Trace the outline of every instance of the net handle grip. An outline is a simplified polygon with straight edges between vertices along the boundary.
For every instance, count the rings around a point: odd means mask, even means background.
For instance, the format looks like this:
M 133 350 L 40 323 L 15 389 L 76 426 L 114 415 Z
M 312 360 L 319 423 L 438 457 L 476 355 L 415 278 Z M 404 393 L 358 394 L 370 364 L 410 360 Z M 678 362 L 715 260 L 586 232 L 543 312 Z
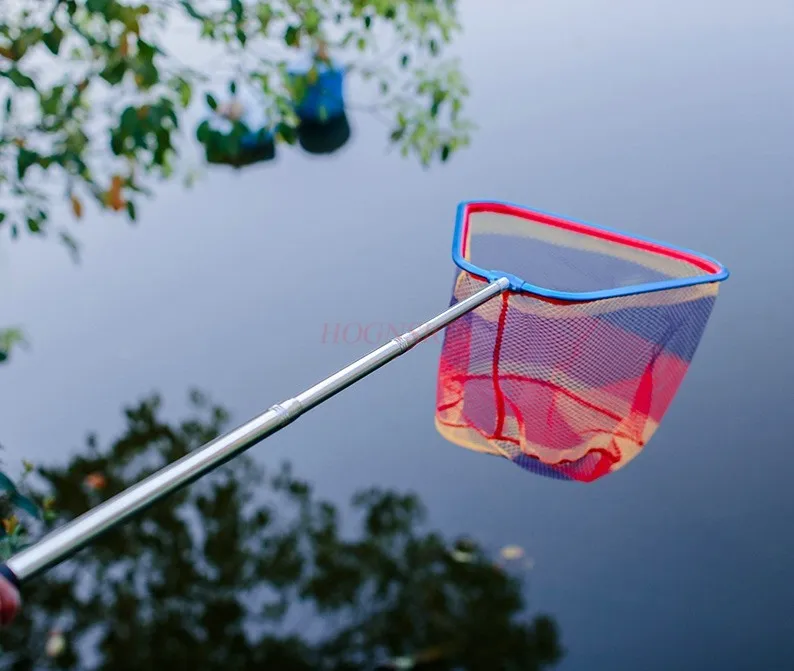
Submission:
M 173 492 L 192 483 L 286 426 L 305 413 L 409 350 L 456 320 L 510 288 L 511 281 L 506 277 L 500 277 L 479 291 L 411 330 L 402 334 L 294 397 L 273 406 L 260 415 L 165 467 L 45 536 L 40 540 L 17 553 L 0 566 L 0 574 L 18 588 L 37 576 L 62 562 L 103 534 L 111 530 Z

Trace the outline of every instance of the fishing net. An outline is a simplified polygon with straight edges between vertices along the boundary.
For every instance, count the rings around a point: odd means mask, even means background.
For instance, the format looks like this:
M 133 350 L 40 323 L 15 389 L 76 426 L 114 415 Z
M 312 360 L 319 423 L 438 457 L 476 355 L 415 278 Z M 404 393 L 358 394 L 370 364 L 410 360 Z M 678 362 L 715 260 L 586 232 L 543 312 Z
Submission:
M 447 326 L 440 360 L 435 424 L 445 439 L 467 448 L 504 457 L 535 473 L 567 480 L 593 481 L 626 465 L 642 450 L 657 429 L 688 369 L 716 300 L 719 283 L 729 275 L 721 264 L 703 255 L 606 229 L 502 203 L 468 202 L 459 207 L 452 255 L 457 265 L 452 305 L 481 290 L 488 281 L 507 276 L 512 288 Z

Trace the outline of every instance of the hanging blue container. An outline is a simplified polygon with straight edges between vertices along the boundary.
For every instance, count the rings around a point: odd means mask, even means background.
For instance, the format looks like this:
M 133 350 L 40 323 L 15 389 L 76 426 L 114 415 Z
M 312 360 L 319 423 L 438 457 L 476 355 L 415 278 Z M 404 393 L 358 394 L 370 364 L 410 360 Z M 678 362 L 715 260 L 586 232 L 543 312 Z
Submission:
M 237 102 L 242 105 L 242 115 L 237 123 L 216 113 L 199 127 L 199 139 L 205 146 L 206 159 L 209 163 L 230 165 L 237 168 L 257 163 L 271 161 L 276 157 L 275 139 L 259 100 L 250 90 L 242 89 L 236 97 Z
M 275 140 L 270 123 L 260 103 L 259 96 L 249 89 L 244 87 L 240 87 L 239 99 L 243 103 L 245 110 L 242 120 L 248 128 L 252 130 L 241 138 L 241 147 L 246 150 L 259 150 L 265 145 L 273 145 Z
M 294 101 L 294 110 L 301 122 L 325 123 L 340 117 L 345 113 L 344 88 L 345 71 L 344 67 L 336 63 L 314 62 L 313 58 L 309 57 L 304 61 L 297 63 L 290 68 L 289 73 L 293 83 L 308 76 L 314 66 L 317 72 L 317 77 L 314 82 L 305 84 L 306 88 L 301 93 L 300 99 Z
M 300 146 L 308 153 L 316 155 L 328 155 L 337 151 L 348 142 L 351 136 L 351 128 L 347 117 L 344 113 L 325 123 L 311 122 L 302 122 L 298 129 L 298 137 Z

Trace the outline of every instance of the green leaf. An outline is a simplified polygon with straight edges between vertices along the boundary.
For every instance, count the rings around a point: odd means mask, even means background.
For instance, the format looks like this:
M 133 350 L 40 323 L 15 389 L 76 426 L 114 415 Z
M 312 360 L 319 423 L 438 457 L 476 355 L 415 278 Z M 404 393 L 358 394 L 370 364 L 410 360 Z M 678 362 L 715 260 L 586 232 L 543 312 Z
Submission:
M 408 54 L 403 54 L 400 61 L 401 65 L 402 68 L 406 68 L 408 66 L 409 62 L 410 59 Z
M 229 85 L 229 91 L 231 95 L 235 95 L 236 93 L 237 86 L 235 81 L 231 81 Z
M 442 91 L 436 91 L 433 95 L 433 100 L 430 112 L 432 117 L 437 117 L 441 104 L 443 103 L 446 97 L 446 92 Z
M 144 90 L 149 89 L 159 82 L 159 71 L 152 61 L 147 60 L 141 63 L 135 68 L 136 74 L 136 83 Z
M 215 24 L 208 19 L 204 19 L 202 23 L 201 37 L 208 37 L 214 40 L 215 38 Z
M 59 109 L 65 89 L 62 85 L 53 88 L 49 95 L 42 95 L 40 101 L 42 112 L 46 115 L 56 115 Z
M 441 161 L 445 163 L 448 159 L 451 152 L 451 149 L 449 145 L 446 144 L 442 146 L 441 153 Z
M 217 110 L 218 105 L 216 99 L 210 94 L 206 94 L 206 101 L 208 105 L 213 111 Z
M 0 331 L 0 352 L 3 356 L 0 358 L 0 362 L 7 360 L 10 352 L 16 345 L 27 345 L 24 334 L 18 329 L 6 329 Z M 0 486 L 7 489 L 7 484 L 12 481 L 6 479 L 7 481 L 3 481 Z M 12 226 L 12 237 L 17 237 L 13 232 Z M 14 487 L 13 483 L 10 484 Z
M 189 82 L 183 79 L 181 79 L 178 87 L 178 91 L 180 98 L 180 102 L 183 107 L 188 107 L 191 101 L 192 97 L 192 90 Z
M 55 55 L 58 55 L 60 47 L 64 34 L 60 27 L 56 26 L 54 28 L 43 36 L 43 41 L 48 50 Z
M 136 210 L 134 205 L 132 201 L 128 201 L 126 204 L 126 209 L 130 220 L 134 222 L 136 219 Z
M 303 18 L 303 27 L 309 35 L 315 35 L 319 29 L 322 18 L 322 16 L 316 7 L 309 7 L 305 12 Z
M 205 144 L 209 141 L 211 133 L 209 122 L 205 120 L 198 127 L 196 133 L 196 138 L 200 143 Z
M 112 64 L 110 64 L 99 73 L 99 76 L 109 84 L 113 86 L 117 85 L 122 81 L 127 70 L 127 64 L 123 61 L 119 61 Z
M 139 113 L 137 109 L 131 106 L 127 106 L 121 116 L 120 121 L 120 126 L 121 130 L 128 134 L 132 134 L 136 129 L 139 124 Z
M 17 175 L 20 180 L 23 180 L 28 169 L 38 162 L 39 156 L 36 152 L 33 152 L 23 148 L 20 148 L 17 160 Z
M 66 149 L 74 154 L 76 160 L 88 144 L 88 138 L 82 130 L 78 129 L 68 135 L 66 142 Z
M 86 10 L 91 13 L 104 13 L 108 10 L 108 6 L 110 5 L 112 0 L 86 0 Z
M 268 2 L 262 2 L 257 7 L 257 17 L 260 21 L 262 33 L 266 33 L 269 24 L 273 17 L 273 11 Z
M 343 48 L 348 46 L 352 41 L 356 34 L 353 30 L 349 30 L 345 35 L 340 42 L 339 46 Z
M 113 131 L 111 134 L 110 148 L 114 155 L 118 156 L 122 154 L 124 150 L 124 144 L 125 136 L 121 132 L 117 131 Z
M 298 46 L 299 42 L 299 29 L 293 26 L 289 26 L 286 30 L 284 36 L 284 41 L 286 45 L 290 47 L 294 47 Z
M 42 230 L 39 222 L 35 218 L 31 217 L 27 217 L 27 225 L 28 229 L 31 233 L 36 234 L 41 233 Z
M 406 129 L 404 126 L 393 131 L 390 136 L 391 141 L 396 142 L 400 140 L 404 135 Z
M 17 491 L 16 485 L 13 482 L 4 472 L 0 471 L 0 490 L 9 493 L 13 496 Z M 0 332 L 0 336 L 4 333 Z
M 297 129 L 283 122 L 276 125 L 276 136 L 281 138 L 286 143 L 292 145 L 297 141 Z
M 10 504 L 24 511 L 35 518 L 39 519 L 41 514 L 39 507 L 31 500 L 17 491 L 11 498 Z
M 182 6 L 188 14 L 188 15 L 197 20 L 203 21 L 206 18 L 196 10 L 192 4 L 192 3 L 187 0 L 181 0 L 181 4 Z
M 118 153 L 122 153 L 124 145 L 126 139 L 133 136 L 138 130 L 140 125 L 139 122 L 137 110 L 132 107 L 127 107 L 121 115 L 118 136 L 119 136 L 118 141 L 122 150 Z
M 151 63 L 157 54 L 163 55 L 165 53 L 158 46 L 145 41 L 140 38 L 137 42 L 138 53 L 139 57 L 139 62 L 144 63 Z
M 24 74 L 16 67 L 12 67 L 10 70 L 0 73 L 1 74 L 6 77 L 19 88 L 29 88 L 35 90 L 37 90 L 35 83 L 30 77 Z

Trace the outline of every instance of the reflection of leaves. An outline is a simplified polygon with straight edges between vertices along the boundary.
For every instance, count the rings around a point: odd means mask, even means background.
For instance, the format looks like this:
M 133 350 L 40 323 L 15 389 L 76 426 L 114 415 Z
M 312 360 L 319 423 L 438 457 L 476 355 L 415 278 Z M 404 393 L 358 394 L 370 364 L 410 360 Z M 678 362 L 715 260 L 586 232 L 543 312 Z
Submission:
M 526 618 L 520 583 L 495 569 L 486 554 L 472 541 L 450 543 L 438 534 L 420 529 L 427 513 L 417 496 L 371 488 L 354 495 L 350 521 L 359 523 L 343 536 L 338 508 L 317 498 L 309 484 L 296 478 L 288 464 L 268 474 L 243 455 L 190 487 L 153 506 L 139 521 L 131 522 L 96 540 L 91 547 L 31 585 L 18 625 L 8 631 L 0 668 L 33 668 L 45 664 L 43 645 L 54 617 L 68 620 L 68 636 L 56 659 L 61 668 L 86 668 L 80 649 L 99 636 L 97 669 L 180 668 L 272 668 L 288 670 L 367 671 L 400 663 L 434 664 L 446 671 L 532 670 L 554 663 L 561 657 L 556 626 L 549 618 Z M 227 426 L 227 413 L 198 391 L 190 395 L 195 415 L 175 424 L 162 420 L 160 399 L 154 396 L 125 411 L 127 430 L 104 450 L 91 437 L 85 454 L 76 454 L 66 466 L 38 469 L 49 489 L 57 493 L 61 523 L 118 492 L 165 463 L 172 462 L 217 436 Z M 93 491 L 82 486 L 86 477 L 97 472 L 105 477 L 105 490 Z M 451 558 L 455 550 L 467 550 L 471 558 L 464 565 Z
M 13 509 L 19 509 L 35 518 L 40 517 L 40 509 L 31 499 L 21 493 L 18 489 L 16 485 L 7 475 L 0 471 L 0 491 L 5 495 L 8 505 Z M 12 533 L 9 529 L 5 528 L 7 533 Z
M 95 472 L 87 475 L 84 479 L 84 483 L 89 489 L 98 490 L 104 489 L 106 485 L 106 479 L 101 473 Z
M 33 520 L 40 520 L 47 517 L 47 512 L 40 507 L 34 500 L 21 492 L 17 484 L 12 481 L 6 474 L 0 470 L 0 560 L 4 561 L 27 544 L 27 535 L 26 528 L 16 513 L 22 512 Z M 22 477 L 23 482 L 31 471 L 24 462 L 25 470 Z
M 503 558 L 507 560 L 513 560 L 522 558 L 524 555 L 524 550 L 520 546 L 514 545 L 510 545 L 502 548 L 500 553 Z
M 53 658 L 59 657 L 66 649 L 67 645 L 66 640 L 62 633 L 58 631 L 53 631 L 48 635 L 45 650 L 47 656 Z

